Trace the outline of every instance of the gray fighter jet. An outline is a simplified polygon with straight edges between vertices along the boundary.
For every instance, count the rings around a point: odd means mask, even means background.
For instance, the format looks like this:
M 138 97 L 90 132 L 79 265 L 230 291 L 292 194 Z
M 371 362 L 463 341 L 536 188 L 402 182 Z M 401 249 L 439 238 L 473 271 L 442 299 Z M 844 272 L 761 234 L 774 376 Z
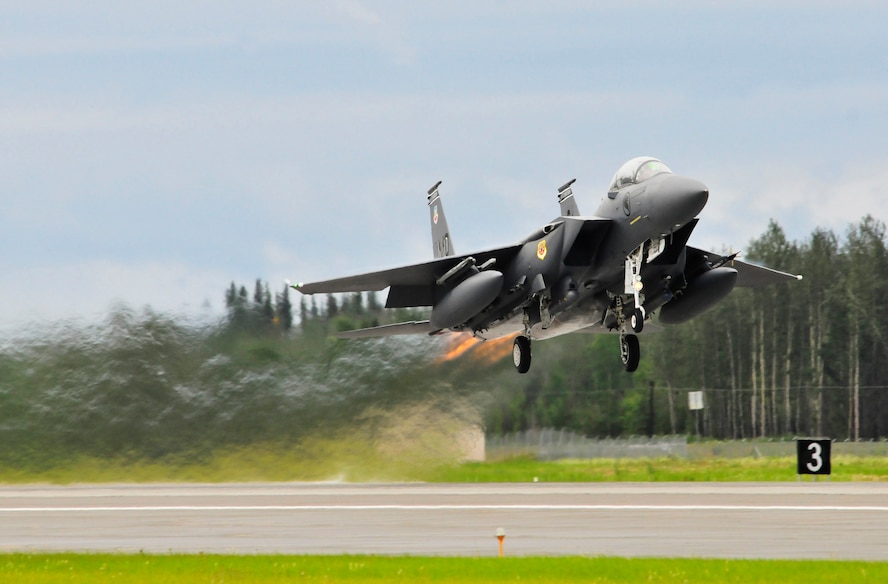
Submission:
M 648 320 L 657 312 L 661 325 L 679 324 L 697 316 L 724 298 L 736 286 L 753 286 L 802 278 L 737 260 L 737 254 L 723 256 L 686 245 L 710 194 L 706 186 L 695 179 L 675 175 L 662 161 L 647 156 L 628 160 L 616 173 L 607 193 L 593 216 L 581 216 L 572 191 L 573 179 L 557 190 L 562 215 L 513 245 L 456 256 L 439 193 L 440 181 L 428 191 L 434 261 L 337 279 L 292 286 L 304 294 L 389 290 L 386 308 L 431 307 L 430 318 L 338 333 L 344 339 L 410 334 L 436 335 L 448 332 L 466 332 L 485 340 L 514 334 L 513 359 L 519 374 L 528 372 L 531 361 L 531 341 L 575 332 L 619 334 L 621 359 L 626 372 L 635 371 L 641 358 L 637 333 L 661 328 Z

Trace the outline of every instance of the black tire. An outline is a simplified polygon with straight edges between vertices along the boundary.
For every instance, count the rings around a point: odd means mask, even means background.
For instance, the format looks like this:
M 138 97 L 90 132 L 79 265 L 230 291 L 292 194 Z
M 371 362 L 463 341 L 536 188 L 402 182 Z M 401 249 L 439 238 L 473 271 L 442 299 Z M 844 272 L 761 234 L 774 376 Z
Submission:
M 635 333 L 641 333 L 643 329 L 644 325 L 644 314 L 641 308 L 636 308 L 630 318 L 630 326 Z
M 640 360 L 640 347 L 638 339 L 635 335 L 625 335 L 620 337 L 620 344 L 621 358 L 625 371 L 630 373 L 637 370 Z
M 530 340 L 525 336 L 519 336 L 515 338 L 513 346 L 513 362 L 518 373 L 523 374 L 527 373 L 529 370 L 531 362 L 531 347 Z

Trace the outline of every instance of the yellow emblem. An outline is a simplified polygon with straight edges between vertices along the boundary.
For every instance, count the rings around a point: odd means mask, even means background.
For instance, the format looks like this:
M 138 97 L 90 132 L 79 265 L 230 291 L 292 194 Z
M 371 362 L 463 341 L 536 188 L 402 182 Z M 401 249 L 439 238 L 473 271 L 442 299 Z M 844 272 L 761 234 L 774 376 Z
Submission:
M 546 240 L 542 240 L 538 243 L 537 250 L 537 256 L 540 260 L 544 260 L 547 254 L 547 249 Z

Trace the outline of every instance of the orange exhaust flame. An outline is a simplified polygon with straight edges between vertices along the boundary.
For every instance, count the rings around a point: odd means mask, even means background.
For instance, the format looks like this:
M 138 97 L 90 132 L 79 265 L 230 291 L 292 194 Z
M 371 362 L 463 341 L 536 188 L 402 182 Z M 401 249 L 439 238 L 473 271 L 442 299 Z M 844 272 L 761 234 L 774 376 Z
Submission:
M 484 341 L 471 336 L 467 333 L 460 333 L 452 336 L 451 341 L 445 353 L 435 362 L 442 363 L 457 359 L 467 354 L 474 360 L 487 364 L 493 364 L 511 353 L 513 340 L 518 333 L 488 341 Z
M 454 360 L 460 357 L 480 343 L 480 340 L 466 333 L 459 333 L 451 336 L 449 345 L 444 355 L 438 359 L 438 362 L 444 362 Z

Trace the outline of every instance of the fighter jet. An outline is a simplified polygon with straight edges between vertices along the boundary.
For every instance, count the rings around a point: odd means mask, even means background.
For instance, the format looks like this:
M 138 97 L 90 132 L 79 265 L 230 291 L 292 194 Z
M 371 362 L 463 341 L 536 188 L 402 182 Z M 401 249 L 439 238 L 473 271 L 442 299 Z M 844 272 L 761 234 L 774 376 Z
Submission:
M 735 286 L 754 286 L 802 278 L 798 276 L 739 261 L 736 253 L 724 256 L 687 245 L 709 196 L 708 188 L 696 179 L 676 175 L 660 159 L 639 156 L 620 166 L 594 215 L 582 216 L 572 190 L 574 179 L 557 189 L 562 214 L 515 244 L 456 256 L 439 191 L 441 180 L 427 191 L 434 259 L 427 262 L 353 276 L 291 286 L 303 294 L 388 290 L 386 308 L 431 307 L 429 320 L 403 322 L 338 333 L 341 338 L 360 338 L 410 334 L 434 335 L 467 332 L 484 341 L 514 334 L 513 361 L 518 373 L 527 373 L 531 364 L 531 342 L 570 333 L 618 333 L 623 369 L 635 372 L 641 356 L 637 334 L 662 328 L 650 319 L 656 314 L 660 325 L 675 325 L 696 317 L 726 297 Z

